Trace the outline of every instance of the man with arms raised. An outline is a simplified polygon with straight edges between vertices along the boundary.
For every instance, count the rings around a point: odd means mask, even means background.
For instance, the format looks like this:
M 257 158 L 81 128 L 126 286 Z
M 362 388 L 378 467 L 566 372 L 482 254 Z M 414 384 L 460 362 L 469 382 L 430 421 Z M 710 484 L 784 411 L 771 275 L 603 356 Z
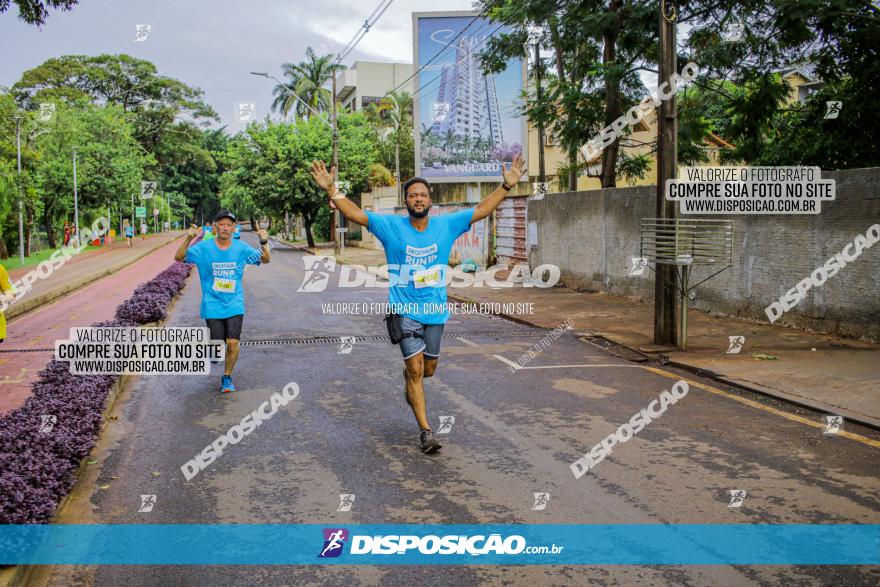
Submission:
M 257 265 L 271 261 L 267 230 L 262 229 L 258 231 L 261 247 L 258 251 L 243 241 L 232 239 L 237 219 L 230 211 L 222 210 L 214 218 L 213 229 L 214 239 L 203 240 L 189 248 L 190 243 L 200 230 L 195 225 L 191 226 L 186 237 L 174 256 L 176 260 L 195 264 L 198 269 L 202 294 L 200 317 L 205 320 L 210 331 L 212 340 L 224 340 L 226 344 L 225 368 L 221 383 L 221 392 L 226 393 L 236 391 L 231 377 L 239 352 L 239 342 L 245 309 L 242 279 L 247 264 Z
M 420 447 L 427 454 L 442 447 L 434 436 L 426 414 L 423 378 L 433 376 L 439 359 L 441 336 L 449 314 L 445 307 L 447 298 L 445 267 L 448 262 L 453 242 L 473 224 L 490 215 L 520 179 L 525 169 L 523 158 L 519 155 L 507 170 L 502 168 L 503 183 L 474 208 L 430 218 L 431 190 L 427 181 L 417 177 L 406 182 L 404 186 L 408 216 L 384 215 L 364 211 L 342 194 L 336 194 L 334 183 L 336 168 L 328 170 L 322 161 L 313 162 L 311 173 L 316 183 L 326 191 L 331 201 L 349 221 L 364 226 L 383 243 L 386 254 L 390 279 L 389 302 L 393 312 L 401 312 L 391 318 L 397 320 L 405 337 L 399 342 L 405 363 L 406 397 L 420 428 Z

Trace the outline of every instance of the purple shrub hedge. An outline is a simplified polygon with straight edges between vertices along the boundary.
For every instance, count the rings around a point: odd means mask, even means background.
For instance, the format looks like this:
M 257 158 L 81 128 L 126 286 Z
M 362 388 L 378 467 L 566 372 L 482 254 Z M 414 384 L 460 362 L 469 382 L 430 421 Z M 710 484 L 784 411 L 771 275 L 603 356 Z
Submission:
M 0 524 L 46 523 L 50 521 L 60 500 L 69 492 L 75 481 L 74 473 L 80 462 L 93 448 L 100 426 L 106 399 L 118 376 L 112 375 L 70 375 L 68 363 L 52 359 L 33 384 L 31 395 L 21 407 L 0 418 Z M 131 297 L 117 307 L 115 320 L 97 323 L 91 326 L 137 326 L 165 318 L 169 302 L 184 286 L 191 268 L 188 264 L 176 262 L 152 280 L 139 286 Z M 58 419 L 50 433 L 40 432 L 41 415 L 55 415 Z

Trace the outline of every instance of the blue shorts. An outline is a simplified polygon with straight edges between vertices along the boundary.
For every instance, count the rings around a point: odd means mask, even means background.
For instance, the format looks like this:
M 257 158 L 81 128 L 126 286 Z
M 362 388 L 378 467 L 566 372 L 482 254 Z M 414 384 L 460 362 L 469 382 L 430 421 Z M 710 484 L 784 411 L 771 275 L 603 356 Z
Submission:
M 405 316 L 401 316 L 401 327 L 404 333 L 410 332 L 420 334 L 421 338 L 413 336 L 409 336 L 401 340 L 399 344 L 404 360 L 421 353 L 430 358 L 438 358 L 440 350 L 441 340 L 444 324 L 424 324 Z

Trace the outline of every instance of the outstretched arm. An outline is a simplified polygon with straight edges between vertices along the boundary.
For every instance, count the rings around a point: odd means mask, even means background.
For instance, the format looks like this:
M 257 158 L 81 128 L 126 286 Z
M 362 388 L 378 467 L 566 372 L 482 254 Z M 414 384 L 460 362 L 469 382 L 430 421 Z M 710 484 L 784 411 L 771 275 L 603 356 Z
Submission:
M 510 189 L 514 187 L 519 181 L 526 168 L 526 165 L 521 155 L 517 156 L 508 169 L 502 168 L 503 183 L 494 191 L 477 205 L 474 209 L 473 216 L 471 220 L 472 224 L 479 221 L 488 216 L 498 207 L 508 194 Z
M 344 217 L 350 221 L 363 226 L 367 226 L 368 222 L 368 216 L 356 204 L 341 194 L 337 195 L 334 182 L 336 175 L 336 169 L 334 166 L 328 171 L 323 161 L 313 161 L 311 172 L 312 177 L 319 186 L 326 191 L 330 200 L 331 207 L 338 208 Z

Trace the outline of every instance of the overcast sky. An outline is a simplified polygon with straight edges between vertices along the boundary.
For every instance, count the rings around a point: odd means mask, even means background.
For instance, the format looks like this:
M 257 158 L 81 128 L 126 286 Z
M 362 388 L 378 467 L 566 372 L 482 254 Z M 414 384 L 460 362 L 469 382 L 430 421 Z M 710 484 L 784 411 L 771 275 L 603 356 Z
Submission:
M 0 85 L 10 86 L 25 72 L 50 58 L 66 54 L 111 54 L 124 53 L 153 62 L 161 75 L 173 77 L 204 90 L 206 99 L 234 133 L 242 125 L 233 119 L 236 102 L 255 102 L 259 119 L 269 110 L 273 81 L 249 75 L 250 71 L 265 71 L 279 78 L 281 62 L 297 62 L 303 59 L 307 47 L 326 47 L 328 53 L 341 50 L 376 7 L 380 0 L 320 0 L 298 1 L 266 0 L 246 2 L 207 0 L 82 0 L 71 12 L 52 11 L 42 29 L 19 21 L 14 3 L 7 12 L 0 14 Z M 385 13 L 344 62 L 349 67 L 356 60 L 412 62 L 412 32 L 411 13 L 437 10 L 437 3 L 426 0 L 394 0 Z M 442 10 L 471 10 L 471 0 L 445 0 Z M 134 42 L 137 24 L 151 24 L 151 30 L 145 42 Z

